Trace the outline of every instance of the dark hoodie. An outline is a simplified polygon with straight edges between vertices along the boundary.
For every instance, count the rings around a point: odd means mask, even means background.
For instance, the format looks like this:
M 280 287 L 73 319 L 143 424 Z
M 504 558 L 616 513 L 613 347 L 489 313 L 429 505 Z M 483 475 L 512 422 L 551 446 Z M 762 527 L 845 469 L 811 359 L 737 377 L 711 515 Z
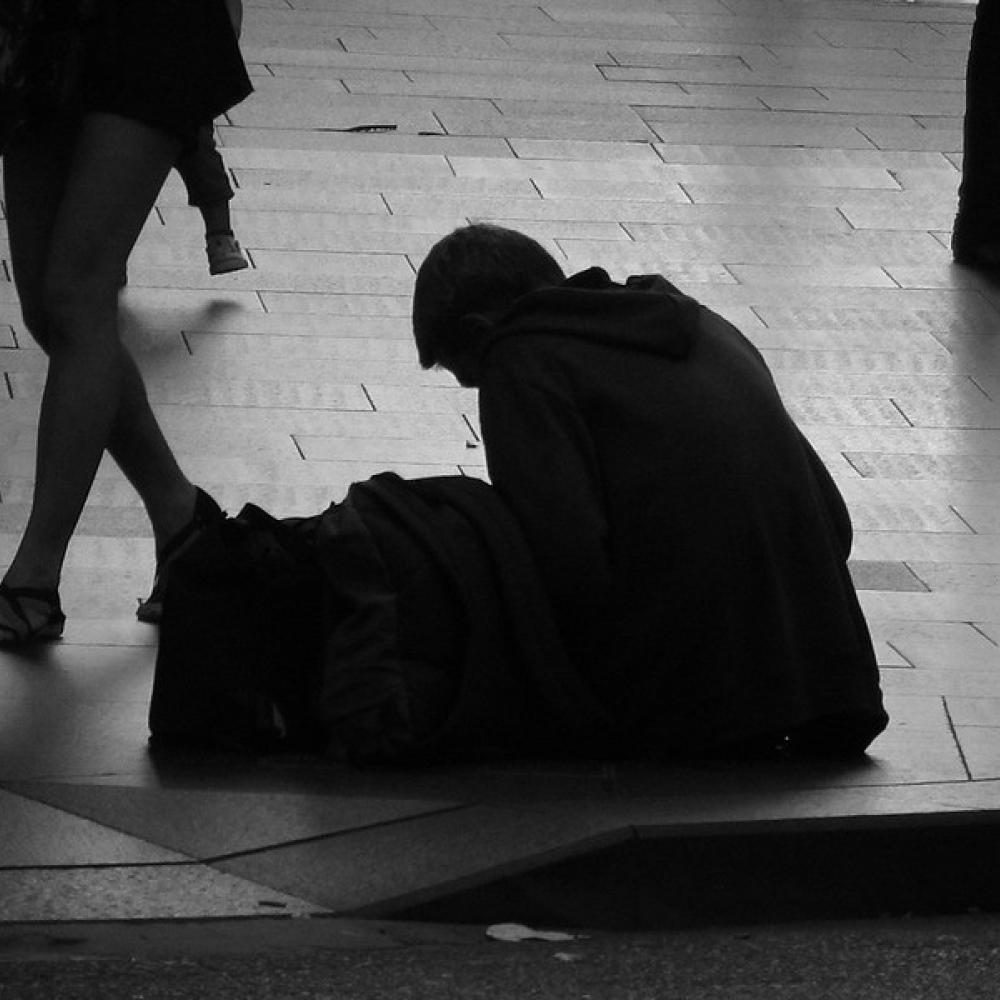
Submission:
M 790 419 L 760 353 L 732 325 L 656 276 L 633 277 L 621 286 L 595 267 L 555 287 L 524 295 L 501 319 L 483 357 L 480 412 L 490 476 L 521 521 L 572 660 L 616 719 L 645 749 L 694 752 L 733 743 L 793 735 L 795 740 L 862 749 L 886 725 L 872 643 L 846 567 L 852 531 L 845 505 L 824 465 Z

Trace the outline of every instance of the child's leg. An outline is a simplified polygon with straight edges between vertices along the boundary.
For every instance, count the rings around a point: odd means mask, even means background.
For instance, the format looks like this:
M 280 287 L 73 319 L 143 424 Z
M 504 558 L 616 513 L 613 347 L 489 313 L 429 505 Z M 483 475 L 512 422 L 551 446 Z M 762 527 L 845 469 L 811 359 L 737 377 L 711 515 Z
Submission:
M 175 164 L 187 188 L 190 204 L 199 209 L 203 219 L 210 273 L 220 274 L 249 267 L 249 263 L 233 233 L 230 215 L 230 202 L 234 193 L 222 159 L 216 147 L 212 125 L 199 128 L 197 143 L 182 152 Z
M 187 189 L 189 204 L 200 211 L 204 219 L 206 237 L 224 234 L 231 235 L 229 203 L 234 194 L 224 163 L 216 147 L 212 125 L 206 125 L 199 129 L 196 144 L 182 151 L 175 164 Z

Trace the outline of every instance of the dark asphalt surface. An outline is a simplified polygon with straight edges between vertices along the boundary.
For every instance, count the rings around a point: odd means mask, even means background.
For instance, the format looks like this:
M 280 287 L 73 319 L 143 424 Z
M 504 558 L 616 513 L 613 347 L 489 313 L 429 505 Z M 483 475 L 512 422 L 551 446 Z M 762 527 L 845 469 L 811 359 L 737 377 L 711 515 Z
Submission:
M 593 933 L 566 943 L 526 942 L 510 945 L 487 940 L 483 927 L 444 927 L 317 920 L 232 922 L 177 925 L 55 925 L 47 927 L 8 927 L 0 931 L 0 1000 L 188 1000 L 365 1000 L 388 997 L 421 1000 L 571 1000 L 881 1000 L 963 1000 L 1000 997 L 1000 916 L 971 916 L 818 923 L 633 934 Z

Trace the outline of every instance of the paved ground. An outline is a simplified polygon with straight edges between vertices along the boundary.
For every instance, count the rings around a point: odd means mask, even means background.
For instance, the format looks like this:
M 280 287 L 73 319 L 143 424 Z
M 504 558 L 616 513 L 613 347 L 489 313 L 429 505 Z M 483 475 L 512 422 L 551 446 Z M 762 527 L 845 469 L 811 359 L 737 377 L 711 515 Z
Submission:
M 567 942 L 506 944 L 488 941 L 481 929 L 404 927 L 324 921 L 215 923 L 196 928 L 131 926 L 35 927 L 11 933 L 0 928 L 0 998 L 7 1000 L 217 1000 L 485 1000 L 903 1000 L 994 1000 L 1000 964 L 996 919 L 979 916 L 928 920 L 824 923 L 760 928 L 734 927 L 705 931 L 623 935 L 594 932 Z
M 147 755 L 145 722 L 157 633 L 131 617 L 152 576 L 152 542 L 135 498 L 113 468 L 103 469 L 70 554 L 63 595 L 70 619 L 65 641 L 33 656 L 0 655 L 0 921 L 120 920 L 323 913 L 382 914 L 593 848 L 688 835 L 995 822 L 1000 773 L 1000 288 L 951 263 L 947 245 L 958 183 L 964 67 L 973 8 L 961 3 L 771 0 L 259 0 L 248 4 L 244 48 L 258 91 L 218 129 L 236 183 L 235 224 L 255 266 L 233 277 L 209 278 L 201 254 L 199 223 L 173 176 L 135 252 L 122 310 L 166 430 L 187 469 L 233 511 L 249 499 L 280 515 L 318 512 L 355 480 L 389 467 L 405 475 L 483 471 L 473 395 L 417 368 L 406 322 L 414 269 L 435 238 L 469 218 L 517 226 L 543 240 L 572 268 L 599 262 L 617 276 L 655 269 L 736 322 L 767 355 L 790 407 L 829 465 L 850 504 L 857 529 L 853 569 L 876 640 L 892 723 L 865 766 L 834 768 L 622 767 L 606 762 L 363 774 L 298 761 L 158 764 Z M 26 337 L 11 285 L 0 283 L 0 567 L 10 556 L 26 512 L 43 358 Z

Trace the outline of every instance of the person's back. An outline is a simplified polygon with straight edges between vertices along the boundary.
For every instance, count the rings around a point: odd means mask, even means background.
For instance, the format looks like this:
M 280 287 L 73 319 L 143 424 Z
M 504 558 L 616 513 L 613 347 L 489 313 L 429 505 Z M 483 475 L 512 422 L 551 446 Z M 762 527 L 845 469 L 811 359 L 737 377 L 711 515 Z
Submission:
M 630 279 L 629 287 L 613 284 L 604 272 L 594 268 L 560 285 L 532 290 L 496 319 L 476 372 L 484 442 L 491 479 L 521 521 L 571 657 L 639 751 L 695 753 L 731 745 L 776 744 L 787 738 L 820 749 L 861 751 L 886 725 L 871 642 L 846 566 L 851 531 L 846 509 L 828 473 L 786 413 L 764 361 L 733 326 L 657 278 Z

